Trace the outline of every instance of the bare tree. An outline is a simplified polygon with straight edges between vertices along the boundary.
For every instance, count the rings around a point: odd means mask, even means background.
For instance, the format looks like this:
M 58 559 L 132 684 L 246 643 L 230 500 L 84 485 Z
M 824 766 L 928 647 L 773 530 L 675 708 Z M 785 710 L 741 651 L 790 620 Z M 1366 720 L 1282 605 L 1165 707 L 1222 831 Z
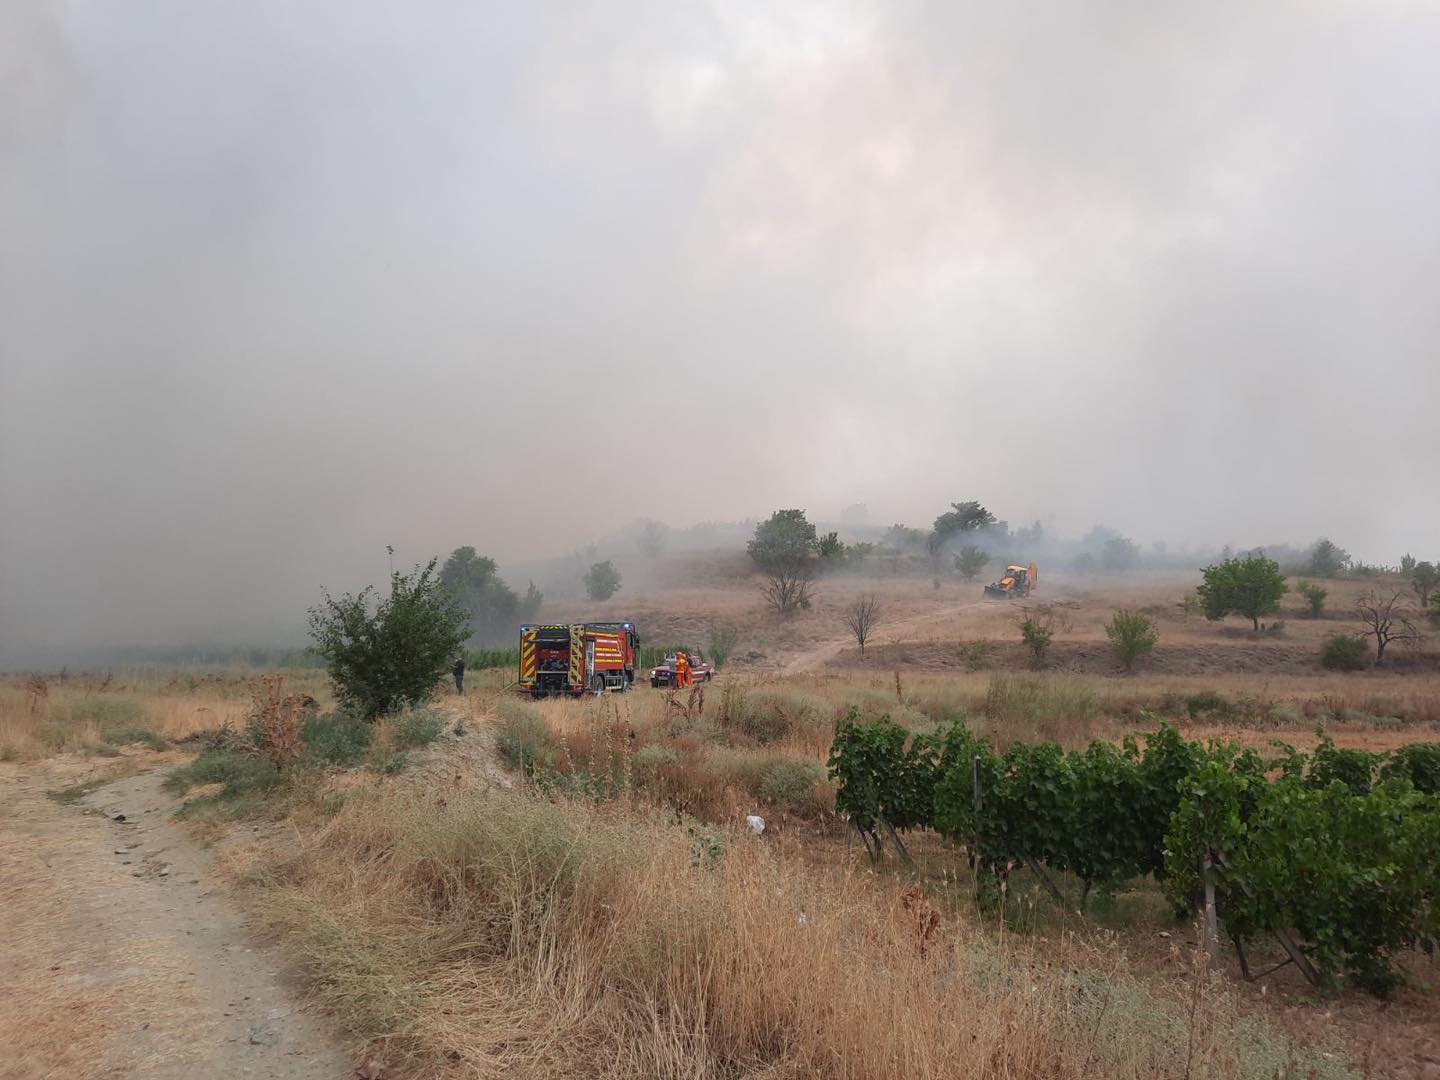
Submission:
M 852 601 L 844 611 L 844 621 L 857 641 L 860 653 L 863 658 L 866 643 L 880 620 L 882 613 L 882 607 L 874 594 L 865 594 Z
M 1414 613 L 1403 602 L 1403 592 L 1395 591 L 1387 595 L 1368 589 L 1356 599 L 1355 608 L 1357 616 L 1365 626 L 1364 634 L 1376 640 L 1376 668 L 1382 665 L 1386 648 L 1392 641 L 1406 646 L 1418 643 L 1423 636 L 1413 617 Z
M 766 580 L 760 591 L 768 604 L 778 615 L 787 616 L 798 610 L 809 608 L 811 603 L 810 588 L 811 576 L 808 564 L 775 566 L 766 572 Z

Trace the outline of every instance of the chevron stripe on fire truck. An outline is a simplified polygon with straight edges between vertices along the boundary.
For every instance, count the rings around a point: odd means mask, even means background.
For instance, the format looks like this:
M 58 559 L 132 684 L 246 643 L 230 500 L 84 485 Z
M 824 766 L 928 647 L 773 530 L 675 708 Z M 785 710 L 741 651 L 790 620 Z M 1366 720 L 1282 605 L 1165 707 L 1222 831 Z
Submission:
M 519 682 L 523 684 L 531 684 L 535 682 L 537 669 L 536 656 L 536 631 L 530 630 L 522 634 L 521 640 Z
M 570 631 L 569 683 L 572 687 L 584 685 L 584 631 L 582 626 L 571 626 Z

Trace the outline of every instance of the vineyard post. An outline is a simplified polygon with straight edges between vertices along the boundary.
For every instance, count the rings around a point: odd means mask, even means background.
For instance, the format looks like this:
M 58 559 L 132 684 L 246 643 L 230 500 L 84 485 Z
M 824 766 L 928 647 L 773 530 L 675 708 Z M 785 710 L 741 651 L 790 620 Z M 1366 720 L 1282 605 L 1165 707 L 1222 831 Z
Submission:
M 1217 915 L 1213 869 L 1214 863 L 1211 850 L 1207 845 L 1202 861 L 1202 875 L 1204 886 L 1204 928 L 1206 952 L 1211 966 L 1218 966 L 1219 956 L 1218 921 Z
M 972 764 L 973 803 L 975 815 L 975 834 L 972 840 L 972 863 L 975 873 L 975 893 L 977 905 L 981 898 L 981 867 L 979 835 L 980 825 L 980 815 L 983 802 L 981 780 L 980 755 L 973 755 Z

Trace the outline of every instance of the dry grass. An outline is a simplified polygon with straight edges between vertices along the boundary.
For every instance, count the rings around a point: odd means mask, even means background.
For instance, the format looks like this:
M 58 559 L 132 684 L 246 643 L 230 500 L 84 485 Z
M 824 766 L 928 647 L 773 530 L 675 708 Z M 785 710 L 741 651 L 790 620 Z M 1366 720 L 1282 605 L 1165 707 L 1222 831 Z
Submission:
M 939 913 L 923 895 L 850 870 L 811 870 L 775 855 L 759 840 L 734 833 L 697 834 L 631 806 L 544 800 L 520 791 L 461 789 L 439 793 L 407 784 L 353 792 L 333 820 L 254 859 L 243 873 L 276 926 L 305 957 L 316 987 L 356 1032 L 385 1043 L 391 1060 L 415 1076 L 518 1077 L 1089 1077 L 1341 1076 L 1318 1060 L 1297 1065 L 1282 1038 L 1238 1014 L 1225 990 L 1206 983 L 1191 1010 L 1155 999 L 1130 980 L 1118 950 L 1088 953 L 1074 943 L 1042 954 Z
M 173 741 L 195 732 L 243 722 L 259 673 L 159 673 L 149 670 L 100 675 L 17 676 L 0 679 L 0 759 L 33 760 L 64 752 L 105 749 L 108 738 L 127 731 L 148 732 Z M 287 673 L 287 687 L 321 698 L 328 696 L 323 673 L 312 670 L 298 670 Z

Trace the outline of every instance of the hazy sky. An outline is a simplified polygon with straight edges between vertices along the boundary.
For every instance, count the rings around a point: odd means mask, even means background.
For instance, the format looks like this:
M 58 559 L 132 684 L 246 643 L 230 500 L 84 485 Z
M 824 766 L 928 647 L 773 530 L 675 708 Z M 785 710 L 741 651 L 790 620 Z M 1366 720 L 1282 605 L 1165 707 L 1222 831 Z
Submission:
M 5 0 L 0 6 L 0 661 L 57 642 L 257 635 L 295 626 L 320 585 L 354 589 L 382 571 L 387 542 L 404 563 L 468 542 L 507 561 L 565 552 L 642 514 L 684 524 L 802 506 L 821 518 L 863 500 L 878 519 L 926 523 L 951 499 L 978 498 L 1013 522 L 1042 516 L 1066 532 L 1105 522 L 1144 540 L 1253 543 L 1329 534 L 1371 561 L 1440 554 L 1440 3 L 1152 3 L 421 3 Z

